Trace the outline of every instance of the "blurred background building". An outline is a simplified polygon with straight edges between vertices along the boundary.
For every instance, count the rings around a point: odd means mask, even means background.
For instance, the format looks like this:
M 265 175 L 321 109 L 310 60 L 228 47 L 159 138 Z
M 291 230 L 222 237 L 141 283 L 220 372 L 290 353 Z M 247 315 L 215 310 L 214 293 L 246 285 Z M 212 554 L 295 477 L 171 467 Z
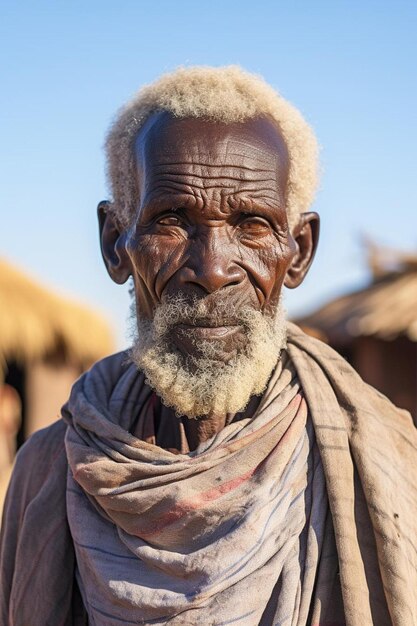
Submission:
M 0 259 L 0 509 L 2 486 L 7 482 L 9 470 L 16 450 L 32 432 L 49 424 L 58 418 L 61 406 L 66 400 L 74 380 L 95 361 L 110 353 L 114 346 L 109 326 L 101 316 L 85 307 L 63 298 L 50 291 L 5 260 Z
M 367 242 L 368 264 L 373 278 L 367 287 L 335 299 L 308 315 L 295 320 L 305 331 L 318 337 L 328 343 L 346 358 L 366 381 L 389 397 L 396 405 L 410 411 L 417 425 L 417 254 L 408 254 Z

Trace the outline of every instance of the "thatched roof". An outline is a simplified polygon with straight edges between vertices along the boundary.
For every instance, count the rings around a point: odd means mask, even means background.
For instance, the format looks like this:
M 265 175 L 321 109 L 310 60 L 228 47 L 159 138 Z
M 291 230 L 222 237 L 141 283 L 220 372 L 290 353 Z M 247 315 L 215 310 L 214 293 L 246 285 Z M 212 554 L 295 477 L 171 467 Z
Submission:
M 15 360 L 22 363 L 26 363 L 59 353 L 68 361 L 81 367 L 85 367 L 112 351 L 113 345 L 112 337 L 108 324 L 98 315 L 87 308 L 60 296 L 47 289 L 4 260 L 0 258 L 0 372 L 5 361 Z
M 312 329 L 334 344 L 343 345 L 350 342 L 353 337 L 367 335 L 390 341 L 401 335 L 417 342 L 417 255 L 407 254 L 390 249 L 378 247 L 373 244 L 368 244 L 368 262 L 373 275 L 373 281 L 368 287 L 333 300 L 312 314 L 295 321 L 307 329 Z

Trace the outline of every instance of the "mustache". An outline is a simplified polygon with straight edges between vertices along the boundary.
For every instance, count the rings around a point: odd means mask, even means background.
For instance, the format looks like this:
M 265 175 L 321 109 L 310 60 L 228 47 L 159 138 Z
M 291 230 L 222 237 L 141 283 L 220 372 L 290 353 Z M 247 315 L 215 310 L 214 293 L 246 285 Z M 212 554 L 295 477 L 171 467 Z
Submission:
M 160 329 L 166 332 L 178 325 L 201 326 L 211 327 L 226 326 L 246 325 L 250 316 L 253 316 L 255 309 L 247 306 L 238 305 L 228 299 L 221 299 L 218 295 L 214 298 L 210 296 L 200 299 L 189 300 L 180 295 L 178 295 L 165 300 L 155 310 L 155 319 Z M 262 313 L 257 311 L 258 315 Z

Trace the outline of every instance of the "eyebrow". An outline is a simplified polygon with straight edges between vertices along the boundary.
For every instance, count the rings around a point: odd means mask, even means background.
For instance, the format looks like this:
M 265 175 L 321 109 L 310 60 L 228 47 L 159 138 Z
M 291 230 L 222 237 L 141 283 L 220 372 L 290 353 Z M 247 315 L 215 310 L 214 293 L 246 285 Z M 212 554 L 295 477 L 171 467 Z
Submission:
M 145 222 L 149 221 L 154 217 L 169 211 L 174 213 L 182 209 L 189 212 L 195 211 L 198 200 L 194 194 L 180 193 L 176 193 L 171 191 L 162 192 L 160 191 L 152 194 L 148 201 L 142 206 L 141 215 Z M 230 212 L 230 217 L 234 214 L 241 213 L 251 215 L 258 215 L 270 221 L 275 216 L 270 214 L 272 209 L 278 211 L 285 209 L 285 205 L 281 203 L 277 204 L 277 198 L 266 196 L 260 192 L 254 196 L 252 190 L 246 190 L 251 192 L 251 197 L 240 197 L 246 191 L 242 190 L 237 195 L 232 198 L 222 198 L 223 202 L 225 201 Z M 219 209 L 224 208 L 224 203 Z
M 167 211 L 168 210 L 175 212 L 183 208 L 190 210 L 196 207 L 196 199 L 194 195 L 185 193 L 183 192 L 177 193 L 171 189 L 164 191 L 160 190 L 150 194 L 150 196 L 141 208 L 141 214 L 144 216 L 153 216 Z

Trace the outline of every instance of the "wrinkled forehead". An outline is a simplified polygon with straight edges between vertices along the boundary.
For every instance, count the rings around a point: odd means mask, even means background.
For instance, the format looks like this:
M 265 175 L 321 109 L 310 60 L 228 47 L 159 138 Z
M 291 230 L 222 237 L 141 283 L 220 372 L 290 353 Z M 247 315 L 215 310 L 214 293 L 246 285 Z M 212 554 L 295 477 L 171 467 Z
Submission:
M 191 118 L 179 119 L 166 112 L 158 112 L 151 115 L 139 132 L 135 144 L 136 165 L 143 174 L 149 168 L 181 163 L 189 165 L 206 163 L 213 167 L 241 168 L 250 170 L 255 169 L 274 171 L 285 187 L 288 178 L 289 158 L 287 147 L 279 129 L 272 121 L 266 118 L 257 118 L 239 123 L 223 123 Z

